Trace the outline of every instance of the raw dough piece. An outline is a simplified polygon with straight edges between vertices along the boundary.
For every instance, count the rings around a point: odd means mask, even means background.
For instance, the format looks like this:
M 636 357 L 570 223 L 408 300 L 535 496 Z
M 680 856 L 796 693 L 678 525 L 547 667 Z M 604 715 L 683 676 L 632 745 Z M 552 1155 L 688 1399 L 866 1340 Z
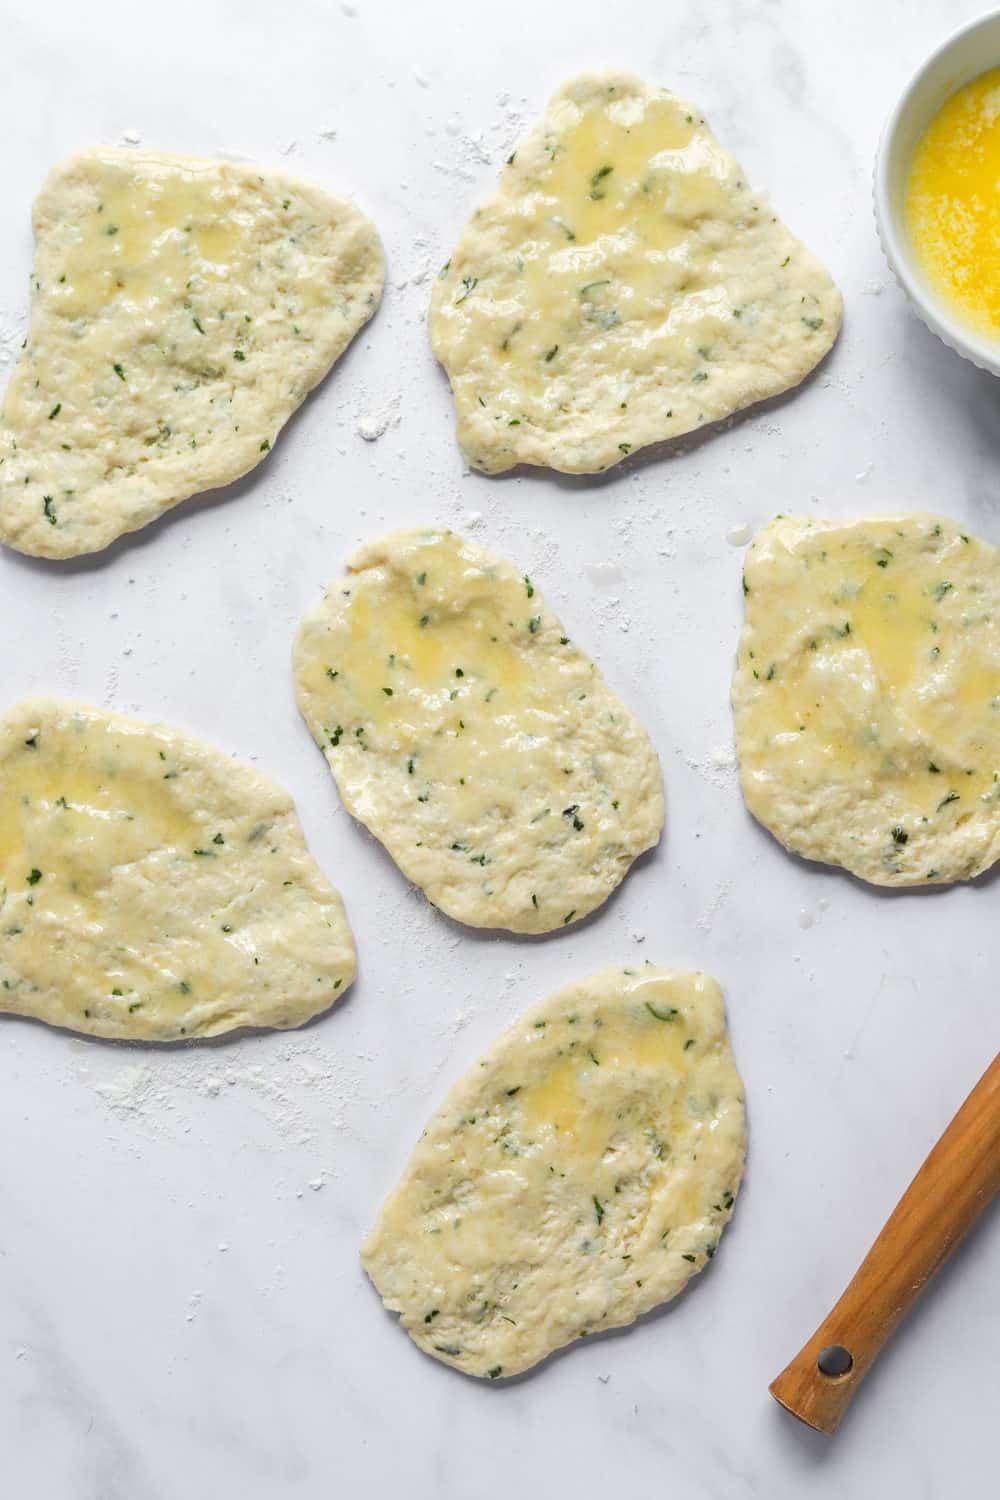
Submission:
M 300 1024 L 343 997 L 355 974 L 355 949 L 341 901 L 310 855 L 288 794 L 253 770 L 177 730 L 54 698 L 23 700 L 0 721 L 0 1008 L 99 1036 L 166 1041 L 212 1035 L 245 1025 L 285 1028 Z
M 347 808 L 385 845 L 398 865 L 447 914 L 469 925 L 541 933 L 570 924 L 598 907 L 623 878 L 635 857 L 656 843 L 663 823 L 663 794 L 658 758 L 644 729 L 610 690 L 592 661 L 573 644 L 530 580 L 507 563 L 446 531 L 400 530 L 367 544 L 348 562 L 349 571 L 305 617 L 297 637 L 295 663 L 299 706 L 330 765 Z
M 638 969 L 609 968 L 556 993 L 524 1015 L 453 1089 L 427 1126 L 362 1251 L 364 1264 L 385 1303 L 422 1350 L 472 1375 L 513 1376 L 573 1339 L 628 1323 L 676 1295 L 714 1254 L 741 1181 L 746 1144 L 742 1085 L 731 1054 L 719 987 L 708 976 L 646 966 Z
M 26 553 L 61 558 L 98 550 L 193 494 L 229 483 L 262 461 L 286 421 L 336 360 L 378 305 L 383 279 L 382 249 L 372 224 L 349 202 L 281 173 L 219 161 L 105 148 L 77 156 L 53 169 L 33 207 L 36 246 L 31 327 L 0 413 L 0 539 Z
M 472 216 L 433 291 L 430 321 L 431 346 L 449 374 L 457 410 L 459 443 L 472 466 L 493 474 L 524 462 L 579 474 L 604 470 L 643 446 L 678 436 L 791 388 L 806 376 L 831 348 L 841 324 L 842 300 L 827 271 L 772 213 L 764 197 L 749 188 L 738 164 L 717 142 L 694 105 L 625 73 L 580 76 L 557 91 L 540 123 L 511 155 L 497 191 Z
M 839 522 L 783 517 L 762 529 L 748 554 L 745 571 L 746 615 L 732 694 L 743 792 L 749 809 L 787 848 L 808 858 L 840 865 L 873 884 L 895 886 L 952 881 L 976 876 L 1000 858 L 1000 551 L 942 518 L 920 514 Z

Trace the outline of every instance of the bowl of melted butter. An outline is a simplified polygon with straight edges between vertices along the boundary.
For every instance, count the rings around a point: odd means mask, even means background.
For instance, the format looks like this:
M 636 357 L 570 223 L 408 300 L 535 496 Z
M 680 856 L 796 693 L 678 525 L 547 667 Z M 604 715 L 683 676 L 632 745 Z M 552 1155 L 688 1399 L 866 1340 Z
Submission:
M 914 75 L 885 126 L 875 166 L 874 207 L 879 235 L 888 264 L 922 320 L 945 344 L 981 368 L 1000 375 L 1000 11 L 980 18 L 950 37 Z

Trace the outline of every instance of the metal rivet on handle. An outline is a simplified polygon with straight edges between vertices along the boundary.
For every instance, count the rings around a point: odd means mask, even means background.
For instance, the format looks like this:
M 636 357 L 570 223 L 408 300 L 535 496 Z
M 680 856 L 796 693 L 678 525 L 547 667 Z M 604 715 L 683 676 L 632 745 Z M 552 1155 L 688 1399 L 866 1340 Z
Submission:
M 822 1374 L 828 1377 L 840 1377 L 846 1375 L 852 1369 L 854 1362 L 853 1357 L 849 1350 L 839 1345 L 832 1345 L 823 1349 L 820 1353 L 817 1360 L 817 1367 Z

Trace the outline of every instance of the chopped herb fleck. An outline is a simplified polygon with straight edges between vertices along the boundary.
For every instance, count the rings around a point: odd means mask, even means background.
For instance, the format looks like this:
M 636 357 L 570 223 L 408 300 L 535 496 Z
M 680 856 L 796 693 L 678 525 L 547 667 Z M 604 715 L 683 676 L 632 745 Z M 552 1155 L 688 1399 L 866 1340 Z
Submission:
M 650 1002 L 646 1000 L 645 1007 L 656 1020 L 663 1022 L 671 1022 L 675 1020 L 678 1014 L 678 1010 L 672 1007 L 668 1007 L 664 1010 L 659 1009 Z
M 602 199 L 605 195 L 601 184 L 613 172 L 613 166 L 609 165 L 604 165 L 595 172 L 590 180 L 590 198 L 594 200 Z

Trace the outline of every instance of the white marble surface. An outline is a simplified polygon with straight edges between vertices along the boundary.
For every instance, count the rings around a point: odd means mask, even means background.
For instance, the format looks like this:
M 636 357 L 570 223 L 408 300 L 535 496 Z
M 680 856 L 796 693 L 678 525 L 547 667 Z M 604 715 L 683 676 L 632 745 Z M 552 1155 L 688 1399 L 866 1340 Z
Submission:
M 234 150 L 354 193 L 382 228 L 392 269 L 382 312 L 255 475 L 217 498 L 189 505 L 101 558 L 65 567 L 0 556 L 3 700 L 46 689 L 181 723 L 271 772 L 294 791 L 315 854 L 343 890 L 361 950 L 361 979 L 343 1006 L 297 1035 L 262 1035 L 175 1050 L 93 1043 L 10 1018 L 0 1019 L 0 1463 L 3 1492 L 30 1500 L 318 1500 L 332 1493 L 460 1499 L 669 1494 L 692 1500 L 947 1499 L 991 1488 L 1000 1220 L 989 1216 L 893 1344 L 833 1444 L 800 1428 L 769 1400 L 766 1385 L 835 1298 L 908 1178 L 997 1047 L 996 880 L 939 893 L 885 896 L 787 857 L 744 813 L 729 766 L 728 678 L 740 616 L 739 552 L 726 533 L 783 509 L 847 515 L 866 509 L 937 507 L 997 542 L 1000 386 L 936 345 L 891 286 L 872 231 L 868 182 L 879 126 L 905 77 L 943 33 L 978 10 L 969 0 L 721 4 L 714 0 L 509 0 L 493 9 L 421 1 L 171 0 L 171 4 L 6 0 L 0 66 L 5 178 L 0 204 L 0 355 L 7 369 L 25 325 L 31 197 L 52 160 L 82 145 L 130 136 L 175 150 Z M 780 212 L 828 262 L 846 294 L 846 330 L 830 361 L 802 393 L 678 453 L 587 483 L 542 475 L 493 481 L 462 472 L 448 397 L 423 335 L 429 279 L 519 131 L 559 80 L 581 66 L 622 63 L 692 95 Z M 724 981 L 753 1124 L 749 1179 L 716 1262 L 684 1298 L 634 1331 L 578 1346 L 511 1386 L 483 1387 L 421 1357 L 382 1309 L 358 1266 L 358 1243 L 432 1104 L 504 1023 L 559 982 L 612 961 L 647 957 L 706 968 Z M 296 617 L 358 539 L 387 525 L 444 519 L 519 559 L 653 731 L 666 771 L 670 827 L 662 845 L 595 920 L 543 943 L 470 935 L 431 910 L 346 815 L 293 704 L 287 653 Z M 357 430 L 380 412 L 391 424 L 374 443 Z

